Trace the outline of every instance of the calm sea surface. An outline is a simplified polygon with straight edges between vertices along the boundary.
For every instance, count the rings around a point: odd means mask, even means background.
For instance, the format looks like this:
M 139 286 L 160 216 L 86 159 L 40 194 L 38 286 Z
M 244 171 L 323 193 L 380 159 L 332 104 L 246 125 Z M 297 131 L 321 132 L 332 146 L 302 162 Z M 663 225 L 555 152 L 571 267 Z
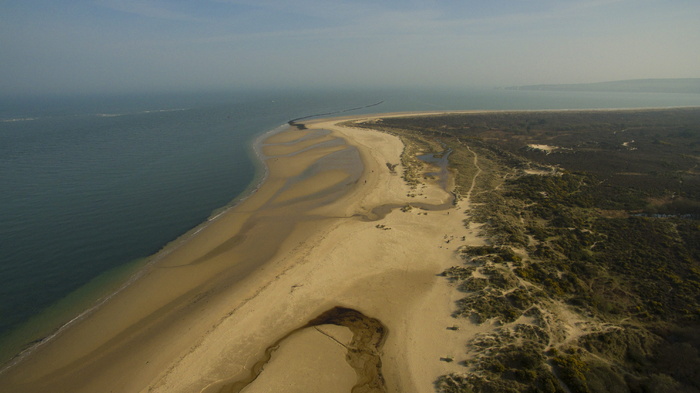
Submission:
M 384 100 L 381 105 L 342 114 L 424 110 L 500 109 L 556 109 L 700 106 L 700 95 L 654 94 L 537 92 L 477 89 L 460 91 L 337 91 L 271 92 L 162 95 L 127 97 L 42 98 L 0 101 L 0 364 L 32 340 L 40 339 L 114 289 L 150 255 L 234 201 L 253 186 L 260 171 L 250 146 L 255 137 L 286 123 L 289 119 L 365 106 Z

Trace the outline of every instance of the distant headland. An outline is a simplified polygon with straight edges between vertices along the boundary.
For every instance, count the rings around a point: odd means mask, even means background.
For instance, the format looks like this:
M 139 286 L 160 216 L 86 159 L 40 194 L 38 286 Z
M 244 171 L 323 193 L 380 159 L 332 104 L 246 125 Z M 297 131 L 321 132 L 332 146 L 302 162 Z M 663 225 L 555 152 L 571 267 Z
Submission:
M 552 91 L 579 91 L 612 92 L 645 93 L 675 93 L 700 94 L 700 78 L 671 78 L 667 79 L 637 79 L 591 83 L 569 84 L 548 84 L 515 86 L 507 87 L 506 90 L 529 90 Z

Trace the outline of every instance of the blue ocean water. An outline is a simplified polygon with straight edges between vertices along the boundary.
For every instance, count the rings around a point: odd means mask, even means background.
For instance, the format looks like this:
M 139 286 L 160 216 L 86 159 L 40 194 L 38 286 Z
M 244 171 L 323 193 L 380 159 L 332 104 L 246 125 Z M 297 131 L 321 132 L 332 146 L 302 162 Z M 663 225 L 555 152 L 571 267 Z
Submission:
M 383 101 L 381 105 L 341 114 L 426 110 L 504 109 L 553 109 L 700 106 L 700 94 L 654 94 L 537 92 L 484 89 L 442 91 L 377 89 L 373 91 L 269 91 L 184 94 L 174 95 L 29 98 L 0 101 L 0 334 L 1 362 L 28 340 L 36 339 L 70 319 L 79 308 L 88 305 L 91 296 L 103 296 L 110 282 L 124 266 L 139 267 L 139 262 L 208 218 L 215 211 L 231 203 L 254 184 L 259 169 L 250 146 L 255 137 L 292 119 L 320 113 L 338 112 Z M 67 295 L 74 308 L 64 307 Z

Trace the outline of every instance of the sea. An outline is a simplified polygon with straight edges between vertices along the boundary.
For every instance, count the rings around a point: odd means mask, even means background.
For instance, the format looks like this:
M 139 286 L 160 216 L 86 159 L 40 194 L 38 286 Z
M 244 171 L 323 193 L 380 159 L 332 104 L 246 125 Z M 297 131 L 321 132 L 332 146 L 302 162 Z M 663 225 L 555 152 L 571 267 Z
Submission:
M 259 90 L 156 94 L 30 97 L 0 99 L 0 365 L 36 344 L 122 286 L 164 246 L 228 208 L 255 190 L 265 173 L 251 146 L 261 134 L 282 128 L 289 120 L 315 115 L 328 116 L 405 111 L 577 109 L 700 106 L 700 94 L 518 91 L 490 88 L 461 89 Z

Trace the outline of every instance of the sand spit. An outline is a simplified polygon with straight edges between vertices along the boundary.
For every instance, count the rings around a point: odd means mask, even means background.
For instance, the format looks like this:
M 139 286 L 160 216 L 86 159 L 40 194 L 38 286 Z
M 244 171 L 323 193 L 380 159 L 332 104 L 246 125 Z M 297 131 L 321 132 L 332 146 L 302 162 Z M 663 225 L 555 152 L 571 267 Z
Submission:
M 489 327 L 450 317 L 458 293 L 437 273 L 461 263 L 457 252 L 463 245 L 479 245 L 484 241 L 462 225 L 468 200 L 453 206 L 451 194 L 430 183 L 416 196 L 401 179 L 400 156 L 404 147 L 397 137 L 383 133 L 340 126 L 338 119 L 305 122 L 306 130 L 292 128 L 265 139 L 263 149 L 270 174 L 256 193 L 206 226 L 186 242 L 174 245 L 132 285 L 0 375 L 0 390 L 28 392 L 254 392 L 307 386 L 314 373 L 336 381 L 337 391 L 372 392 L 429 392 L 437 376 L 459 370 L 462 366 L 440 360 L 463 357 L 465 336 Z M 361 328 L 342 319 L 322 318 L 330 310 L 349 310 L 350 320 L 378 322 Z M 397 209 L 419 201 L 424 208 L 439 206 L 439 210 Z M 386 330 L 370 339 L 361 338 L 373 330 Z M 343 353 L 350 359 L 349 366 L 340 361 Z M 393 173 L 386 164 L 399 164 Z

